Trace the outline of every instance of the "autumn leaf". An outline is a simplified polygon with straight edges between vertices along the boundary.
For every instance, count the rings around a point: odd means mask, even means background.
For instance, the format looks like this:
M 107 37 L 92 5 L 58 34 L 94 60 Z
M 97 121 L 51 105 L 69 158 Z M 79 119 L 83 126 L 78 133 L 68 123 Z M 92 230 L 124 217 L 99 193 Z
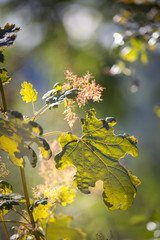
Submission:
M 0 68 L 0 78 L 3 85 L 8 84 L 11 79 L 11 77 L 7 76 L 7 70 L 4 68 Z
M 20 91 L 20 93 L 23 97 L 22 98 L 24 102 L 25 100 L 27 104 L 28 103 L 32 101 L 33 101 L 33 102 L 37 100 L 37 96 L 38 92 L 34 89 L 33 88 L 32 84 L 30 83 L 25 82 L 21 84 L 22 88 Z
M 4 119 L 0 118 L 0 150 L 2 150 L 8 153 L 9 158 L 15 165 L 23 167 L 24 165 L 24 156 L 27 156 L 33 168 L 34 166 L 35 168 L 37 161 L 37 156 L 35 152 L 28 143 L 29 142 L 33 143 L 34 141 L 38 146 L 38 147 L 41 151 L 41 153 L 44 159 L 48 159 L 50 158 L 52 154 L 49 145 L 45 140 L 45 139 L 39 136 L 43 134 L 43 130 L 40 125 L 35 122 L 31 121 L 27 121 L 23 119 L 23 117 L 21 113 L 14 111 L 12 111 L 8 113 L 8 119 Z
M 138 150 L 136 146 L 137 141 L 134 137 L 130 137 L 126 134 L 122 135 L 115 135 L 113 126 L 117 123 L 114 118 L 108 118 L 104 120 L 100 120 L 95 117 L 95 110 L 92 109 L 86 113 L 86 119 L 81 120 L 83 132 L 84 135 L 79 139 L 70 133 L 66 134 L 68 135 L 63 134 L 59 137 L 59 141 L 62 148 L 62 151 L 55 156 L 56 166 L 59 169 L 64 169 L 68 165 L 74 165 L 77 169 L 76 175 L 74 181 L 74 186 L 77 186 L 83 193 L 90 193 L 89 188 L 95 186 L 96 181 L 101 180 L 103 181 L 104 185 L 103 199 L 108 208 L 112 210 L 118 209 L 125 210 L 131 206 L 136 195 L 136 186 L 141 183 L 136 176 L 132 176 L 131 172 L 121 165 L 119 161 L 122 158 L 128 153 L 135 157 L 138 155 Z
M 1 191 L 3 195 L 4 194 L 12 193 L 13 189 L 11 185 L 7 182 L 3 180 L 0 180 L 0 193 Z
M 54 220 L 52 223 L 51 218 L 48 224 L 47 235 L 47 240 L 57 240 L 61 239 L 74 240 L 85 240 L 86 238 L 86 234 L 81 231 L 80 229 L 76 229 L 69 227 L 69 222 L 72 221 L 72 217 L 66 216 L 57 216 Z

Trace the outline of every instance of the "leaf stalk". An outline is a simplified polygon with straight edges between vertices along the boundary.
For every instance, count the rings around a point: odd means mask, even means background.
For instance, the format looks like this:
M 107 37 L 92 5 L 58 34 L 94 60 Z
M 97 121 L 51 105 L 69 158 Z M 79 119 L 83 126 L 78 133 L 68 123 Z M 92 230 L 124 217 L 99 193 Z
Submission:
M 24 169 L 25 168 L 20 167 L 20 171 L 22 183 L 23 186 L 24 196 L 26 200 L 26 203 L 27 211 L 29 215 L 30 221 L 32 225 L 32 228 L 35 233 L 35 236 L 36 240 L 40 240 L 40 236 L 39 238 L 38 234 L 36 234 L 35 227 L 35 223 L 33 215 L 31 211 L 30 210 L 30 204 L 28 191 L 27 187 L 25 174 Z
M 5 96 L 3 86 L 1 79 L 0 77 L 0 89 L 2 101 L 3 107 L 3 111 L 6 112 L 7 112 L 7 105 Z
M 8 240 L 10 240 L 10 237 L 5 223 L 6 221 L 5 222 L 2 214 L 1 212 L 0 214 L 2 221 L 1 220 L 0 222 L 4 222 L 3 223 L 7 236 Z

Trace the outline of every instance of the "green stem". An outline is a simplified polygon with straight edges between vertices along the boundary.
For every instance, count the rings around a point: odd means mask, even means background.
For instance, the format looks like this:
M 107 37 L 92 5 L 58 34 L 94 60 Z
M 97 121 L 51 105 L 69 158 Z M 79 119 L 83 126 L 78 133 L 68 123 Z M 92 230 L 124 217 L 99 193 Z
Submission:
M 55 131 L 54 132 L 50 132 L 42 135 L 42 137 L 45 137 L 53 135 L 60 135 L 64 132 Z
M 7 112 L 7 106 L 4 92 L 3 85 L 0 77 L 0 89 L 2 101 L 3 107 L 3 111 L 6 112 Z
M 32 99 L 32 104 L 34 117 L 36 115 L 35 110 L 34 101 Z
M 38 240 L 40 240 L 40 237 L 36 234 L 35 227 L 35 223 L 32 212 L 30 210 L 30 204 L 28 191 L 26 181 L 25 175 L 24 168 L 20 167 L 20 171 L 22 183 L 23 187 L 24 195 L 26 202 L 27 211 L 29 215 L 30 221 L 32 225 L 32 229 L 35 233 L 35 238 Z
M 34 117 L 33 120 L 34 121 L 38 119 L 48 108 L 50 106 L 47 104 L 41 108 Z
M 12 223 L 24 225 L 28 225 L 29 224 L 21 221 L 9 220 L 2 220 L 4 221 L 0 221 L 0 223 Z
M 2 220 L 1 223 L 2 221 L 7 235 L 8 240 L 10 239 L 10 237 L 5 223 L 2 213 L 0 215 Z
M 13 211 L 18 214 L 22 217 L 29 223 L 30 223 L 26 217 L 24 216 L 22 215 L 24 214 L 22 214 L 16 210 L 17 209 L 12 208 Z

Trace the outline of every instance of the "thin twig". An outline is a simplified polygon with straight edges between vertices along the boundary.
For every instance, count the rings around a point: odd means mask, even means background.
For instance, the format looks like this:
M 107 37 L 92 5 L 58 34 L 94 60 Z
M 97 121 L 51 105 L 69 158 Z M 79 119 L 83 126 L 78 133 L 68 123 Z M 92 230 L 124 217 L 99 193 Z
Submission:
M 27 225 L 29 224 L 21 221 L 9 220 L 3 220 L 5 221 L 0 221 L 0 223 L 13 223 L 18 224 Z
M 2 101 L 3 107 L 3 111 L 6 112 L 7 112 L 7 106 L 4 92 L 3 85 L 0 77 L 0 89 Z
M 0 215 L 2 220 L 1 223 L 2 221 L 7 235 L 8 240 L 10 239 L 10 237 L 5 223 L 2 213 L 0 213 Z
M 27 211 L 29 215 L 31 224 L 32 224 L 32 230 L 33 230 L 35 234 L 35 238 L 38 240 L 40 240 L 40 236 L 39 238 L 38 233 L 36 233 L 35 227 L 35 223 L 32 212 L 30 210 L 30 204 L 28 191 L 26 181 L 25 175 L 24 168 L 20 167 L 20 171 L 22 183 L 23 187 L 24 195 L 26 202 Z
M 33 120 L 34 121 L 38 119 L 49 107 L 49 105 L 47 104 L 41 108 L 34 117 Z
M 60 135 L 64 132 L 55 131 L 53 132 L 51 132 L 43 134 L 42 137 L 45 137 L 53 135 Z
M 22 217 L 29 223 L 30 223 L 28 219 L 22 214 L 15 209 L 13 208 L 11 209 Z

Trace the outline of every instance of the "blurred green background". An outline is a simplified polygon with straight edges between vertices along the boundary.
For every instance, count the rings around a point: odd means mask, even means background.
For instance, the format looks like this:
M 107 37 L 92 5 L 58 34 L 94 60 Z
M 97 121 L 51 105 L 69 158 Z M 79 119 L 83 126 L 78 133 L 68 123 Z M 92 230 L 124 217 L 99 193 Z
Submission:
M 77 109 L 79 117 L 85 117 L 85 110 L 95 107 L 98 119 L 111 116 L 115 117 L 118 123 L 115 129 L 116 135 L 125 132 L 138 138 L 139 157 L 135 158 L 128 156 L 121 162 L 137 176 L 142 182 L 138 189 L 137 196 L 132 207 L 125 212 L 119 211 L 109 211 L 101 199 L 102 184 L 98 183 L 96 189 L 88 196 L 78 193 L 75 202 L 69 206 L 58 209 L 63 213 L 73 216 L 74 220 L 72 224 L 86 232 L 89 240 L 100 239 L 129 240 L 160 239 L 160 157 L 160 120 L 153 110 L 155 106 L 160 103 L 160 49 L 157 36 L 157 47 L 154 51 L 146 50 L 148 55 L 148 62 L 144 65 L 138 57 L 134 62 L 129 63 L 128 67 L 132 72 L 131 76 L 110 74 L 109 70 L 119 58 L 119 54 L 113 54 L 113 48 L 115 40 L 113 36 L 115 32 L 136 31 L 141 28 L 139 24 L 150 26 L 149 20 L 143 17 L 146 13 L 160 10 L 159 1 L 121 1 L 123 2 L 104 0 L 19 0 L 0 0 L 0 26 L 4 27 L 7 22 L 21 28 L 13 47 L 5 50 L 5 61 L 3 65 L 7 69 L 12 81 L 4 87 L 7 98 L 8 109 L 19 111 L 23 114 L 32 117 L 32 106 L 23 102 L 19 93 L 23 81 L 31 82 L 38 93 L 38 102 L 35 106 L 37 110 L 44 104 L 41 98 L 45 92 L 51 89 L 56 82 L 61 82 L 65 81 L 64 70 L 68 68 L 80 77 L 88 71 L 92 73 L 98 83 L 106 89 L 103 93 L 103 102 L 97 103 L 90 102 L 84 109 Z M 63 107 L 45 113 L 47 117 L 43 116 L 37 121 L 43 126 L 44 132 L 55 130 L 70 131 L 67 122 L 63 120 Z M 114 20 L 124 9 L 138 11 L 138 19 L 133 18 L 130 25 L 117 24 Z M 12 173 L 7 177 L 14 187 L 15 191 L 22 193 L 18 169 L 11 164 L 7 163 Z M 42 181 L 34 169 L 27 165 L 27 180 L 31 188 Z M 80 136 L 82 131 L 78 121 L 73 128 L 72 132 Z M 160 32 L 159 18 L 152 29 L 150 29 L 151 35 L 155 32 Z M 0 225 L 0 239 L 6 240 L 3 230 L 3 226 Z M 145 14 L 140 15 L 140 11 Z

